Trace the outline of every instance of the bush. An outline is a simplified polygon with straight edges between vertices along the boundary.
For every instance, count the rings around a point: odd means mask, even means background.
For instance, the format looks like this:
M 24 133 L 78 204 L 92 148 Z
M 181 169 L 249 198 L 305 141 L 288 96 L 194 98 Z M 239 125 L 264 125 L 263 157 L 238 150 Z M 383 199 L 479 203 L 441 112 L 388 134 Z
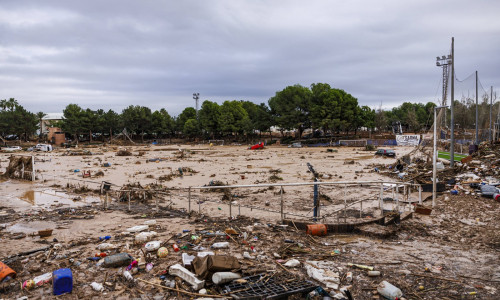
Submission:
M 365 147 L 365 151 L 372 151 L 376 150 L 376 146 L 371 144 L 367 144 Z

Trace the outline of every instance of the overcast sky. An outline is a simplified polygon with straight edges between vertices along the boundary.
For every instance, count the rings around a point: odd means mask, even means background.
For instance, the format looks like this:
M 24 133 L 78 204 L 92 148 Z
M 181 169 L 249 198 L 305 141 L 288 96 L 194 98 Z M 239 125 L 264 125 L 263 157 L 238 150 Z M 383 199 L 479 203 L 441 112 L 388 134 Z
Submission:
M 194 106 L 193 92 L 200 92 L 200 100 L 209 100 L 221 103 L 225 100 L 250 100 L 257 103 L 266 102 L 278 91 L 293 83 L 308 86 L 312 83 L 323 82 L 344 90 L 358 99 L 359 104 L 375 108 L 382 104 L 386 108 L 399 105 L 404 101 L 424 102 L 441 100 L 441 69 L 435 66 L 436 56 L 448 54 L 451 48 L 451 37 L 455 36 L 456 76 L 463 79 L 477 70 L 484 89 L 500 86 L 500 1 L 492 0 L 465 1 L 461 0 L 437 1 L 424 0 L 332 1 L 249 1 L 228 0 L 222 1 L 150 1 L 144 0 L 88 1 L 41 1 L 1 0 L 0 5 L 0 99 L 16 98 L 29 111 L 61 112 L 67 104 L 75 103 L 84 108 L 121 110 L 129 105 L 144 105 L 154 110 L 164 108 L 172 115 L 177 115 L 187 106 Z

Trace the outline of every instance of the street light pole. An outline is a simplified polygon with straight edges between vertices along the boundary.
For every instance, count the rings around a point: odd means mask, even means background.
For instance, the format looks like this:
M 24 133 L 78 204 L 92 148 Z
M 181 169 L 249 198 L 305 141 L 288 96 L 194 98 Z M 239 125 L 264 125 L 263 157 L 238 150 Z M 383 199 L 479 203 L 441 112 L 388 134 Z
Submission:
M 454 82 L 455 78 L 454 65 L 454 37 L 452 37 L 452 49 L 451 58 L 452 64 L 451 73 L 451 94 L 450 92 L 451 98 L 450 106 L 451 122 L 451 132 L 450 143 L 451 141 L 450 150 L 450 167 L 453 168 L 454 166 L 454 146 L 455 140 L 454 131 L 455 127 L 454 118 Z
M 437 171 L 436 167 L 437 155 L 437 141 L 436 137 L 437 133 L 437 110 L 442 108 L 446 108 L 449 106 L 440 106 L 434 108 L 434 127 L 433 148 L 433 188 L 432 203 L 432 207 L 435 207 L 436 201 L 436 179 Z
M 195 100 L 196 104 L 196 115 L 198 119 L 199 100 L 199 95 L 201 94 L 197 93 L 193 93 L 193 99 Z

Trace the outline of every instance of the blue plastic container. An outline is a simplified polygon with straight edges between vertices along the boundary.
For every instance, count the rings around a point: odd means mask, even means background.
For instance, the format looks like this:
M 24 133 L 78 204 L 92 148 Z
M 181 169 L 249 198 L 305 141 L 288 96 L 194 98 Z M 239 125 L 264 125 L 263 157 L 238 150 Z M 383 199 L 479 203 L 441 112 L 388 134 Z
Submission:
M 55 295 L 59 295 L 67 293 L 71 293 L 73 288 L 73 278 L 71 269 L 67 268 L 62 268 L 64 269 L 59 269 L 54 271 L 53 274 L 53 294 Z

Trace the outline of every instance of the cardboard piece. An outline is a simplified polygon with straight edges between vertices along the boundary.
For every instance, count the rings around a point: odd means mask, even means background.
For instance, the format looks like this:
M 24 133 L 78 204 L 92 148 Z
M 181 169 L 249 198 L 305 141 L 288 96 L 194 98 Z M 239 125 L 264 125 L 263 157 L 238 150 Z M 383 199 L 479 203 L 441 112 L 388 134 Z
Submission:
M 196 275 L 201 278 L 207 278 L 210 273 L 225 271 L 228 271 L 240 268 L 240 264 L 236 258 L 231 256 L 212 255 L 208 255 L 204 257 L 197 257 L 193 260 L 192 265 L 194 269 Z

